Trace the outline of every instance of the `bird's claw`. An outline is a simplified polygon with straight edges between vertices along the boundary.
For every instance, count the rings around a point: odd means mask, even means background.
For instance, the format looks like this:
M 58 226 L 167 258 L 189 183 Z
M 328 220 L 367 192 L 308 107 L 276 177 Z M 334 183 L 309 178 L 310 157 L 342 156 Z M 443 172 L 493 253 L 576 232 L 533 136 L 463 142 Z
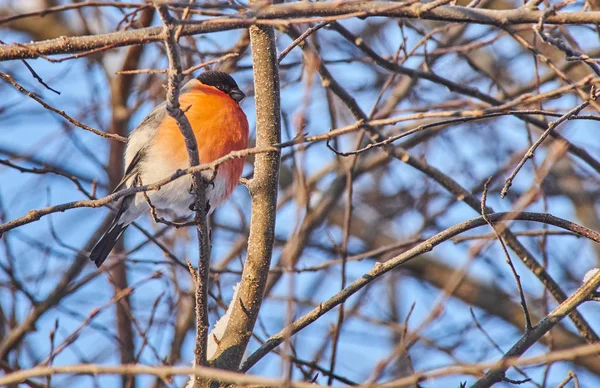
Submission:
M 214 190 L 215 186 L 214 179 L 210 181 L 206 182 L 207 186 L 210 185 Z M 189 194 L 194 194 L 195 192 L 193 184 L 191 186 L 190 184 L 189 191 L 188 189 Z
M 208 214 L 211 208 L 211 206 L 209 202 L 207 200 L 205 210 L 207 214 Z M 196 209 L 195 202 L 189 205 L 189 209 L 192 211 L 196 211 L 199 209 Z

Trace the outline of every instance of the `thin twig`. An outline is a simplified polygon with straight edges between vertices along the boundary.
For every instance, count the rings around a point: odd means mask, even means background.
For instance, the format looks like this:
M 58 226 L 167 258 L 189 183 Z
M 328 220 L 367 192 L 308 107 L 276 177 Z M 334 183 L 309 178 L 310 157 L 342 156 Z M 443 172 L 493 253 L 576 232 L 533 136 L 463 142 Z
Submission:
M 508 250 L 500 233 L 489 219 L 486 212 L 487 207 L 486 202 L 489 185 L 491 181 L 491 176 L 484 185 L 484 189 L 481 202 L 481 215 L 492 229 L 503 250 L 506 260 L 506 261 L 510 268 L 516 283 L 518 294 L 519 292 L 520 300 L 524 315 L 526 324 L 526 331 L 532 330 L 532 324 L 520 277 L 517 272 L 515 267 L 510 257 Z
M 8 74 L 0 73 L 0 78 L 2 78 L 8 82 L 20 92 L 25 95 L 29 97 L 40 104 L 46 109 L 52 112 L 56 113 L 64 118 L 70 123 L 76 126 L 100 136 L 110 139 L 125 143 L 127 140 L 125 137 L 118 135 L 104 132 L 90 127 L 74 119 L 68 115 L 63 111 L 57 109 L 44 102 L 41 98 L 26 89 L 19 84 Z
M 578 105 L 562 116 L 548 125 L 548 127 L 533 145 L 528 150 L 507 179 L 501 191 L 500 197 L 504 198 L 512 184 L 512 182 L 527 160 L 533 158 L 535 152 L 542 143 L 557 127 L 566 121 L 571 120 L 573 116 L 578 115 L 580 111 L 587 107 L 590 103 L 590 99 Z M 600 91 L 593 95 L 591 99 L 594 100 L 600 95 Z

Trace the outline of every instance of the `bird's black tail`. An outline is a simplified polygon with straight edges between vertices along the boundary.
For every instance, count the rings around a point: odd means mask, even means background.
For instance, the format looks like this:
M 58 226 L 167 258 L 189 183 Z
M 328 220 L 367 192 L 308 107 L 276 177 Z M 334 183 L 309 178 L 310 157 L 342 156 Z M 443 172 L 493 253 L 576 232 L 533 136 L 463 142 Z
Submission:
M 107 231 L 102 237 L 95 245 L 92 249 L 90 255 L 90 260 L 94 262 L 97 267 L 100 267 L 106 259 L 114 247 L 128 225 L 122 223 L 118 223 L 118 218 L 117 216 Z

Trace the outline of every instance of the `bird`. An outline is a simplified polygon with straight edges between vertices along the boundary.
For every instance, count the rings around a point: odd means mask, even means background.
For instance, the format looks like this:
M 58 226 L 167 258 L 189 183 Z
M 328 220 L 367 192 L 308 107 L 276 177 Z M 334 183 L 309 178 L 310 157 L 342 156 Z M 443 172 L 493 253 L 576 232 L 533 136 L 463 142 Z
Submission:
M 246 149 L 248 145 L 248 119 L 238 103 L 246 96 L 229 74 L 217 71 L 206 71 L 188 82 L 181 88 L 179 102 L 189 121 L 197 141 L 200 163 L 209 163 L 234 151 Z M 167 113 L 167 104 L 163 101 L 129 135 L 124 158 L 126 167 L 124 176 L 113 192 L 143 183 L 150 184 L 172 175 L 179 169 L 189 168 L 188 155 L 184 140 L 176 121 Z M 140 192 L 125 196 L 117 202 L 118 210 L 114 219 L 90 252 L 89 258 L 98 268 L 104 262 L 128 226 L 150 208 L 148 201 L 158 210 L 171 210 L 180 215 L 190 215 L 193 208 L 194 194 L 191 189 L 193 180 L 189 174 L 164 185 L 159 190 L 147 191 L 147 198 Z M 206 185 L 206 199 L 209 214 L 229 197 L 240 179 L 245 158 L 235 158 L 220 165 L 211 182 Z

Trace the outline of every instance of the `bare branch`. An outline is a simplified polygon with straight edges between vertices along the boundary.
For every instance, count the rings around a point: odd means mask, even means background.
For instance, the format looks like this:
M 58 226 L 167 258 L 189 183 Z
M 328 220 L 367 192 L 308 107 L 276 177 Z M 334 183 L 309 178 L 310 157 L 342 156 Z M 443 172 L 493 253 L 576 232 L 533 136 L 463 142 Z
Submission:
M 251 223 L 248 244 L 248 254 L 245 262 L 238 294 L 240 300 L 234 300 L 233 310 L 224 334 L 213 360 L 215 366 L 222 369 L 236 370 L 239 366 L 254 328 L 261 306 L 273 248 L 280 159 L 278 151 L 258 154 L 255 161 L 254 176 L 249 186 L 252 202 Z M 258 147 L 271 147 L 279 143 L 281 138 L 280 119 L 279 75 L 273 27 L 253 25 L 250 29 L 250 38 L 252 47 L 257 116 L 257 138 L 256 143 Z
M 195 285 L 196 319 L 196 334 L 194 366 L 207 366 L 207 355 L 206 357 L 209 324 L 208 315 L 208 295 L 210 256 L 211 249 L 207 218 L 206 184 L 200 172 L 192 174 L 192 188 L 195 195 L 194 207 L 195 211 L 195 221 L 197 225 L 197 234 L 199 242 L 198 274 Z M 157 9 L 164 25 L 165 42 L 169 60 L 169 65 L 167 99 L 167 110 L 172 118 L 176 120 L 185 142 L 188 154 L 190 167 L 198 166 L 200 162 L 196 137 L 184 112 L 180 109 L 179 100 L 179 88 L 183 77 L 179 54 L 178 43 L 176 39 L 175 21 L 169 16 L 167 5 L 158 5 Z M 199 388 L 204 383 L 200 376 L 195 376 L 194 387 Z
M 339 20 L 351 17 L 359 17 L 363 18 L 381 16 L 400 18 L 428 20 L 438 20 L 447 22 L 468 23 L 503 26 L 537 22 L 545 13 L 525 7 L 516 9 L 502 10 L 481 9 L 452 6 L 443 6 L 427 11 L 427 6 L 417 3 L 407 6 L 402 3 L 359 1 L 340 4 L 330 3 L 294 3 L 274 5 L 249 11 L 252 17 L 247 17 L 223 18 L 185 23 L 180 36 L 193 35 L 249 27 L 253 25 L 271 25 Z M 0 46 L 0 61 L 19 59 L 35 58 L 50 55 L 74 53 L 99 49 L 113 48 L 136 44 L 144 44 L 165 40 L 164 30 L 160 27 L 149 27 L 140 29 L 93 36 L 73 37 L 64 37 L 37 43 Z M 558 12 L 545 18 L 545 24 L 600 24 L 600 12 Z

